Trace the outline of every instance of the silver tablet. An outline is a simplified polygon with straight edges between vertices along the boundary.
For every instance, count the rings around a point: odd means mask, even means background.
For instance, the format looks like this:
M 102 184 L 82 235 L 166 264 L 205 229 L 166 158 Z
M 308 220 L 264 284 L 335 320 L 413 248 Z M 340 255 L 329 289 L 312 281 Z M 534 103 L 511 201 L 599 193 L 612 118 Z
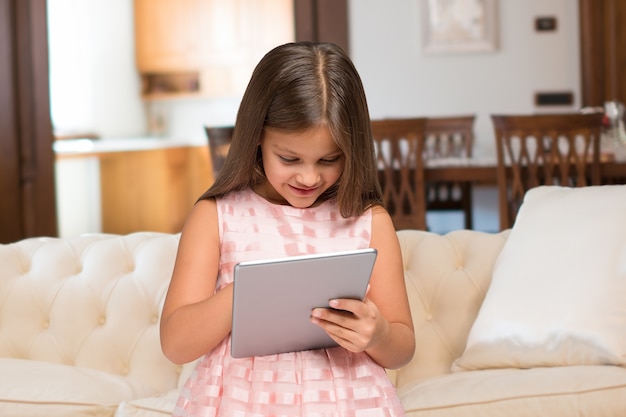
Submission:
M 364 299 L 367 287 L 377 253 L 374 248 L 244 262 L 235 265 L 234 274 L 231 355 L 236 358 L 241 357 L 257 356 L 335 346 L 337 345 L 322 329 L 310 322 L 312 309 L 318 307 L 328 307 L 329 300 L 335 298 Z

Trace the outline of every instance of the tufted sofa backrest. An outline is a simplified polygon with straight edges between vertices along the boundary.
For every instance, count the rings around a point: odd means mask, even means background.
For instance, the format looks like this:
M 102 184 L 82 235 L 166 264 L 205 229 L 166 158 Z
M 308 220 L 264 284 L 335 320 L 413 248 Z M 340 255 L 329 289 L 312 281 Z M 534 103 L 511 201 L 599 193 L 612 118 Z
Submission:
M 133 378 L 161 392 L 174 388 L 186 379 L 178 377 L 183 368 L 170 363 L 161 352 L 158 327 L 159 317 L 175 259 L 179 235 L 143 232 L 126 235 L 92 234 L 69 239 L 47 238 L 32 238 L 0 246 L 0 356 L 53 362 L 96 369 Z M 415 330 L 417 346 L 413 360 L 403 368 L 388 373 L 398 388 L 410 382 L 450 372 L 451 364 L 463 351 L 471 325 L 475 319 L 490 282 L 494 263 L 508 236 L 509 231 L 493 234 L 470 231 L 457 231 L 443 236 L 423 231 L 405 230 L 398 232 L 403 256 L 405 276 Z M 188 373 L 194 366 L 185 366 L 184 372 Z
M 466 230 L 457 231 L 444 235 L 414 230 L 403 230 L 398 232 L 404 262 L 405 278 L 415 331 L 416 343 L 415 355 L 410 363 L 397 371 L 390 371 L 389 375 L 399 389 L 410 382 L 417 381 L 438 375 L 449 373 L 453 361 L 461 355 L 464 349 L 470 329 L 477 315 L 491 280 L 492 272 L 496 259 L 508 236 L 508 231 L 492 234 Z
M 53 362 L 101 370 L 133 378 L 159 391 L 176 388 L 181 368 L 168 361 L 161 352 L 159 338 L 159 317 L 171 275 L 177 248 L 179 235 L 142 232 L 123 236 L 96 234 L 65 239 L 53 238 L 31 238 L 10 244 L 0 245 L 0 357 L 8 357 Z

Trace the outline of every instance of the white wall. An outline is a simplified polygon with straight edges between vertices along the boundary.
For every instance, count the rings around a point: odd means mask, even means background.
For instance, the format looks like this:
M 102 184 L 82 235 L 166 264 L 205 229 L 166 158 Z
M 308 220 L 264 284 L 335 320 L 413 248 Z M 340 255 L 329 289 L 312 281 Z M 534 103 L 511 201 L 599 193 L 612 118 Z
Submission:
M 54 128 L 61 131 L 92 132 L 104 138 L 145 136 L 147 123 L 145 107 L 140 98 L 140 80 L 136 70 L 134 54 L 134 29 L 132 0 L 47 0 L 51 115 Z M 55 178 L 58 232 L 60 237 L 69 237 L 82 234 L 101 231 L 101 209 L 99 163 L 97 158 L 71 159 L 58 160 L 55 165 Z
M 134 47 L 134 17 L 132 0 L 47 0 L 50 79 L 51 114 L 54 127 L 61 130 L 76 130 L 94 132 L 103 138 L 145 136 L 147 123 L 145 109 L 140 97 L 140 80 L 136 69 Z
M 478 153 L 494 154 L 494 143 L 489 114 L 497 112 L 518 112 L 525 113 L 552 110 L 556 108 L 535 108 L 534 92 L 564 90 L 574 92 L 575 106 L 558 109 L 566 111 L 578 108 L 580 101 L 580 84 L 578 18 L 578 0 L 499 0 L 498 15 L 499 25 L 498 50 L 494 52 L 427 55 L 422 51 L 422 5 L 427 0 L 349 0 L 350 45 L 352 58 L 361 74 L 366 90 L 372 117 L 461 114 L 477 113 L 476 129 Z M 556 32 L 534 32 L 534 20 L 535 16 L 556 16 L 558 23 Z

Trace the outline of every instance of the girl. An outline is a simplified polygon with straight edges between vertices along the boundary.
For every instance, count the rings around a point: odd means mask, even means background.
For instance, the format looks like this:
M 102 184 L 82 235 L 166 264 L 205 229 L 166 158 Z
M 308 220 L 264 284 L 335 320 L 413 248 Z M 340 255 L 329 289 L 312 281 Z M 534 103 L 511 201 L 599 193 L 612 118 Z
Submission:
M 383 368 L 396 368 L 408 363 L 414 352 L 414 335 L 404 281 L 401 254 L 394 227 L 381 201 L 368 109 L 361 79 L 347 55 L 334 44 L 302 42 L 282 45 L 268 52 L 255 69 L 239 108 L 228 157 L 214 183 L 195 204 L 182 231 L 176 262 L 163 309 L 160 329 L 162 348 L 168 359 L 180 364 L 202 357 L 181 393 L 174 416 L 399 416 L 405 413 Z M 331 299 L 330 308 L 313 309 L 311 320 L 323 329 L 338 343 L 338 347 L 257 357 L 235 359 L 230 356 L 230 344 L 233 267 L 240 261 L 374 247 L 378 254 L 365 300 Z

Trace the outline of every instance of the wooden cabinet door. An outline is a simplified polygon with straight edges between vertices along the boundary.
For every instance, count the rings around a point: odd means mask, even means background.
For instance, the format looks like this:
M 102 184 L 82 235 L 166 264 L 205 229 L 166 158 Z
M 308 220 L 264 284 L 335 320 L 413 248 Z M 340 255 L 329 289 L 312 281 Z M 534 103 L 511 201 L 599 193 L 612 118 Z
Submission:
M 203 93 L 210 95 L 239 94 L 243 92 L 258 61 L 273 47 L 295 40 L 293 0 L 228 0 L 203 0 L 203 9 L 201 29 L 202 45 L 202 65 L 201 84 Z
M 154 73 L 196 71 L 200 69 L 201 53 L 201 38 L 200 27 L 202 23 L 202 0 L 134 0 L 136 60 L 139 71 L 143 73 Z
M 140 231 L 152 231 L 168 233 L 177 233 L 181 231 L 187 216 L 197 198 L 209 187 L 213 180 L 208 148 L 204 146 L 121 152 L 114 152 L 100 156 L 100 170 L 102 209 L 102 232 L 107 233 L 125 234 Z
M 189 72 L 198 74 L 201 93 L 212 96 L 227 95 L 243 92 L 255 65 L 270 48 L 294 40 L 294 23 L 293 0 L 134 0 L 135 10 L 135 36 L 137 64 L 140 74 L 166 74 L 171 78 L 172 74 Z

